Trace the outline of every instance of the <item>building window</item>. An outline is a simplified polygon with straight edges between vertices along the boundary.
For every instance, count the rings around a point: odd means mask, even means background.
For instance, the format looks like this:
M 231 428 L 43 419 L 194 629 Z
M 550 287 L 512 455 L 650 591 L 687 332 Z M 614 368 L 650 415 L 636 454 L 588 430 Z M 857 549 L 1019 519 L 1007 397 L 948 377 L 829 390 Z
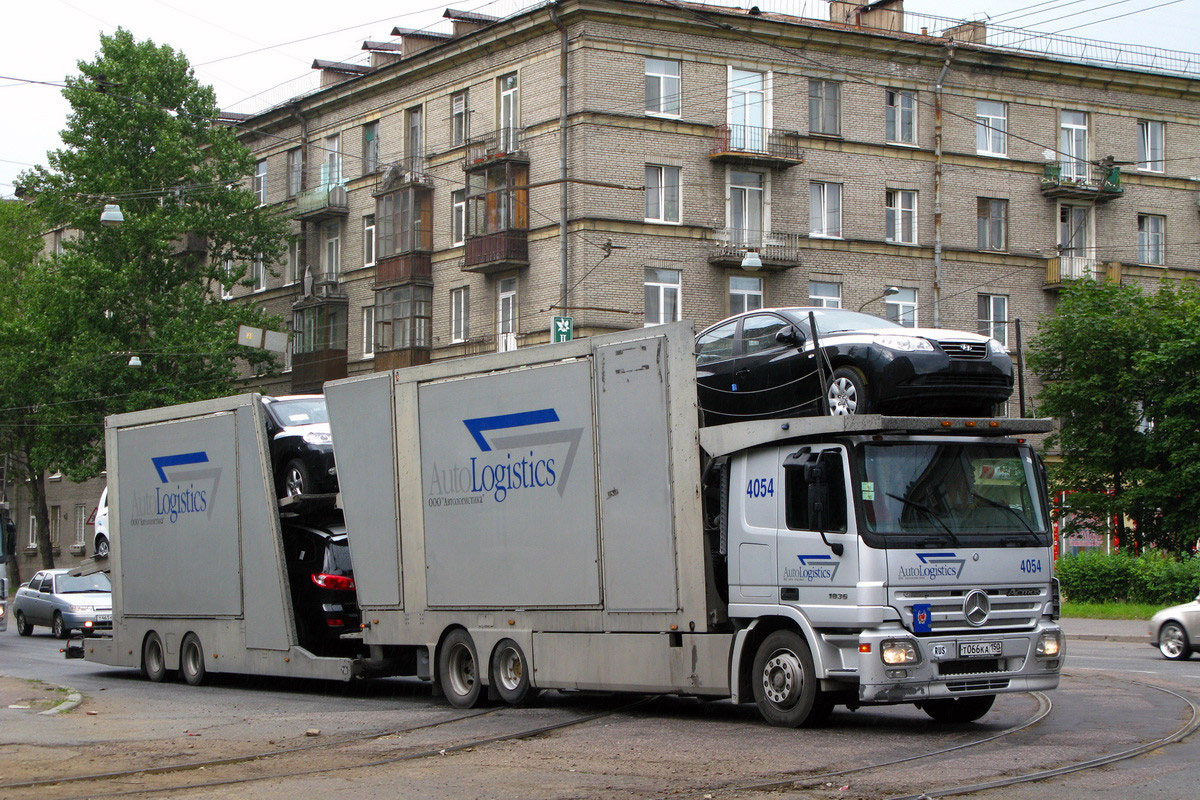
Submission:
M 915 244 L 917 240 L 916 217 L 917 192 L 912 190 L 904 190 L 888 189 L 885 194 L 886 216 L 886 240 L 894 243 Z
M 1062 111 L 1060 119 L 1060 142 L 1059 146 L 1060 178 L 1066 180 L 1086 182 L 1089 177 L 1087 154 L 1088 150 L 1088 116 L 1086 112 Z
M 466 197 L 465 190 L 456 190 L 451 193 L 452 208 L 451 223 L 452 246 L 458 246 L 463 244 L 465 240 L 466 222 Z
M 1140 120 L 1138 124 L 1138 159 L 1137 169 L 1152 172 L 1164 172 L 1164 132 L 1165 126 L 1163 122 L 1156 121 Z
M 406 124 L 406 150 L 408 169 L 416 173 L 422 173 L 425 169 L 424 130 L 423 129 L 423 108 L 419 105 L 406 110 L 405 114 Z
M 730 68 L 729 77 L 728 117 L 729 121 L 729 146 L 734 150 L 761 152 L 766 149 L 768 120 L 767 101 L 767 77 L 765 73 Z
M 1091 206 L 1062 204 L 1059 209 L 1059 223 L 1058 242 L 1061 274 L 1065 277 L 1079 278 L 1088 276 L 1092 267 Z
M 514 72 L 501 76 L 498 80 L 498 101 L 497 105 L 498 115 L 497 124 L 500 134 L 500 146 L 503 151 L 508 152 L 514 151 L 519 143 L 519 84 L 518 73 Z
M 491 165 L 485 169 L 468 173 L 466 194 L 467 212 L 467 236 L 478 236 L 510 230 L 525 230 L 528 226 L 528 188 L 528 165 L 511 162 Z
M 668 269 L 645 268 L 644 287 L 645 296 L 644 325 L 649 326 L 681 320 L 681 274 L 680 270 Z
M 810 281 L 809 286 L 809 304 L 813 306 L 832 308 L 841 308 L 841 284 L 829 282 Z
M 645 58 L 645 108 L 647 114 L 677 117 L 681 114 L 681 63 L 676 60 Z
M 744 247 L 757 248 L 762 246 L 766 215 L 765 174 L 756 172 L 746 172 L 734 170 L 730 172 L 729 197 L 729 228 L 731 244 Z
M 285 284 L 292 284 L 300 280 L 302 276 L 301 271 L 302 270 L 301 259 L 302 239 L 297 236 L 291 236 L 288 242 L 287 258 L 285 278 Z
M 28 546 L 31 548 L 37 548 L 37 518 L 31 510 L 29 520 L 29 537 Z
M 917 290 L 910 288 L 901 288 L 896 294 L 889 296 L 885 299 L 885 314 L 886 318 L 903 326 L 913 328 L 917 327 Z
M 504 352 L 515 350 L 517 346 L 518 314 L 517 279 L 513 277 L 499 279 L 496 284 L 497 302 L 497 351 Z
M 976 121 L 976 139 L 977 153 L 981 154 L 1003 156 L 1007 154 L 1007 105 L 1002 102 L 979 100 L 977 104 Z
M 988 336 L 998 341 L 1007 349 L 1008 297 L 1003 295 L 978 294 L 978 332 L 982 335 Z
M 450 313 L 451 343 L 458 343 L 467 341 L 469 337 L 469 287 L 462 287 L 451 290 L 450 295 Z
M 336 220 L 323 224 L 322 229 L 322 268 L 325 281 L 337 281 L 340 274 L 340 223 Z
M 841 200 L 842 184 L 823 182 L 811 182 L 810 187 L 810 236 L 840 238 L 842 234 L 841 221 L 842 204 Z
M 344 306 L 324 304 L 301 309 L 295 312 L 293 319 L 293 353 L 302 354 L 328 350 L 346 351 L 347 330 L 346 311 Z
M 383 349 L 429 348 L 431 338 L 430 334 L 432 301 L 432 287 L 419 285 L 405 285 L 378 291 L 376 295 L 375 325 L 376 329 L 375 347 Z
M 342 185 L 342 161 L 340 145 L 340 134 L 335 134 L 324 138 L 324 161 L 322 165 L 321 186 L 327 186 Z
M 375 307 L 372 305 L 363 307 L 362 312 L 362 349 L 364 358 L 370 358 L 374 356 L 375 348 Z
M 380 124 L 377 120 L 363 125 L 362 129 L 363 139 L 363 174 L 370 174 L 378 171 L 380 166 L 379 155 L 379 132 Z
M 1007 247 L 1007 224 L 1008 200 L 979 197 L 977 201 L 977 222 L 978 250 L 1005 251 Z
M 738 314 L 763 308 L 763 282 L 761 278 L 735 275 L 729 277 L 729 311 L 730 315 Z
M 221 298 L 224 300 L 230 300 L 233 296 L 233 288 L 235 271 L 235 267 L 232 258 L 225 258 L 222 264 L 222 272 L 224 279 L 221 284 Z
M 75 504 L 75 539 L 74 543 L 77 548 L 85 545 L 86 535 L 85 537 L 86 519 L 87 515 L 86 508 L 83 504 Z
M 256 255 L 251 263 L 251 273 L 252 291 L 259 292 L 266 290 L 266 285 L 267 271 L 264 259 L 261 255 Z
M 375 215 L 363 215 L 363 262 L 364 267 L 374 266 L 376 260 L 376 232 Z
M 303 168 L 302 148 L 294 148 L 287 151 L 287 193 L 288 197 L 294 197 L 301 191 Z
M 267 161 L 263 159 L 256 162 L 255 171 L 253 182 L 253 190 L 257 200 L 257 205 L 262 206 L 266 204 L 267 198 Z
M 376 210 L 376 259 L 382 259 L 413 252 L 430 252 L 432 248 L 432 192 L 422 187 L 408 187 L 399 191 L 377 197 Z
M 680 223 L 680 167 L 646 165 L 645 170 L 645 221 L 672 223 Z
M 814 79 L 809 79 L 809 125 L 810 133 L 836 136 L 840 134 L 840 82 Z
M 1165 217 L 1160 215 L 1138 215 L 1138 263 L 1162 266 L 1165 262 Z
M 916 93 L 908 90 L 885 90 L 886 121 L 886 141 L 890 143 L 916 144 Z
M 469 107 L 468 103 L 469 97 L 467 89 L 451 94 L 451 146 L 461 146 L 469 136 Z

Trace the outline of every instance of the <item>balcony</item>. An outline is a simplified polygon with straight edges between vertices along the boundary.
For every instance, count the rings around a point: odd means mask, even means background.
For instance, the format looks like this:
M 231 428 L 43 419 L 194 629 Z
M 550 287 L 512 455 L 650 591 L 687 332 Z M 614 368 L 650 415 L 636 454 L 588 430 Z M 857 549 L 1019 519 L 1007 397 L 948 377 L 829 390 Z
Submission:
M 389 256 L 380 256 L 376 262 L 375 279 L 375 287 L 381 287 L 393 284 L 411 282 L 432 282 L 431 246 L 427 245 L 432 236 L 417 232 L 417 246 Z
M 433 178 L 427 171 L 428 165 L 424 156 L 410 156 L 387 165 L 380 174 L 375 194 L 378 195 L 409 187 L 428 188 L 433 189 Z
M 464 169 L 470 170 L 483 165 L 510 160 L 528 162 L 528 155 L 523 149 L 523 128 L 510 127 L 499 129 L 490 133 L 471 137 L 466 141 Z
M 528 242 L 528 232 L 522 229 L 512 229 L 476 236 L 468 236 L 465 242 L 465 257 L 463 271 L 479 273 L 489 273 L 529 265 Z
M 1123 192 L 1120 167 L 1108 165 L 1095 165 L 1085 162 L 1058 162 L 1045 165 L 1041 182 L 1041 191 L 1045 198 L 1103 202 L 1122 196 Z
M 724 228 L 716 231 L 708 259 L 709 263 L 718 266 L 740 267 L 743 259 L 748 251 L 757 252 L 763 264 L 761 269 L 768 271 L 780 271 L 800 266 L 803 243 L 806 237 L 801 234 Z
M 737 163 L 786 169 L 804 162 L 804 153 L 799 144 L 799 134 L 795 131 L 737 125 L 722 124 L 717 126 L 709 156 L 712 161 L 720 163 Z
M 1122 280 L 1121 262 L 1099 262 L 1092 258 L 1079 256 L 1059 256 L 1047 259 L 1047 268 L 1045 282 L 1043 288 L 1047 290 L 1059 290 L 1069 282 L 1077 280 L 1087 280 L 1106 281 L 1120 284 Z
M 317 222 L 337 217 L 346 217 L 349 213 L 347 193 L 344 184 L 322 184 L 321 186 L 301 192 L 297 197 L 293 215 L 297 219 L 306 222 Z

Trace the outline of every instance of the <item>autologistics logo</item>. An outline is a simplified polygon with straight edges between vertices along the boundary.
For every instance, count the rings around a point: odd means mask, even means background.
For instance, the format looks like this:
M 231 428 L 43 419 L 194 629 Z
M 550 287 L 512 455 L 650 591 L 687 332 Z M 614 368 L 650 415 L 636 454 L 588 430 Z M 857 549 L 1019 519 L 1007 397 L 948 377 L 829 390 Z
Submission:
M 222 469 L 218 467 L 181 469 L 210 463 L 206 451 L 191 452 L 152 457 L 151 462 L 160 482 L 152 492 L 135 493 L 132 521 L 133 525 L 159 525 L 167 523 L 174 524 L 182 517 L 195 514 L 205 514 L 206 518 L 211 518 L 213 503 L 219 486 Z
M 550 428 L 546 426 L 562 422 L 554 408 L 534 410 L 494 416 L 464 419 L 463 423 L 479 451 L 462 463 L 445 467 L 433 463 L 428 479 L 428 506 L 445 506 L 482 503 L 488 497 L 501 504 L 516 492 L 554 488 L 560 496 L 564 494 L 584 428 Z M 522 433 L 497 436 L 498 432 L 517 431 L 525 429 Z M 566 445 L 565 455 L 561 451 L 561 445 Z
M 784 567 L 784 578 L 788 580 L 809 582 L 826 581 L 832 582 L 840 565 L 840 561 L 835 561 L 831 554 L 819 554 L 815 555 L 797 555 L 801 567 Z
M 934 581 L 940 578 L 951 578 L 956 579 L 960 577 L 966 559 L 957 557 L 956 553 L 952 552 L 916 553 L 921 564 L 913 566 L 900 566 L 898 579 L 909 580 L 925 580 Z

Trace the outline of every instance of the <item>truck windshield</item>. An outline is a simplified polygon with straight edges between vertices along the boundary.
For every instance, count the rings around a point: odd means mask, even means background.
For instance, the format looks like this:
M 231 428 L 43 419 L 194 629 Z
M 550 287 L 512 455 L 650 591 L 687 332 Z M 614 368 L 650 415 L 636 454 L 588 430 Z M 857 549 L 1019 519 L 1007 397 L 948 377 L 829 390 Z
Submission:
M 937 536 L 960 545 L 965 538 L 976 544 L 993 542 L 1014 545 L 1041 543 L 1046 530 L 1045 508 L 1033 453 L 1026 447 L 1010 443 L 902 442 L 864 444 L 859 450 L 861 482 L 857 493 L 864 534 Z

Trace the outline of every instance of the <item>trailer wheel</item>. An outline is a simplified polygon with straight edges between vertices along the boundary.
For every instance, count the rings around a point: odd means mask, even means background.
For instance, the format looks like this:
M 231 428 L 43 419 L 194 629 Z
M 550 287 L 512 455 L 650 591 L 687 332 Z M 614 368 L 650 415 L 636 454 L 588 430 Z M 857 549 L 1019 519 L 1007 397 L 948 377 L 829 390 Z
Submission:
M 753 694 L 760 713 L 767 722 L 784 727 L 810 726 L 822 722 L 833 708 L 830 697 L 820 690 L 809 648 L 802 636 L 792 630 L 779 630 L 768 635 L 759 646 L 755 656 L 753 668 Z
M 192 686 L 199 686 L 206 682 L 207 674 L 204 657 L 204 652 L 199 639 L 194 633 L 189 633 L 184 638 L 181 644 L 180 655 L 180 670 L 186 683 Z
M 156 632 L 150 632 L 144 640 L 142 650 L 142 661 L 141 670 L 146 677 L 153 682 L 162 682 L 166 676 L 165 656 L 162 641 Z
M 504 639 L 497 645 L 491 660 L 492 683 L 501 699 L 512 705 L 523 705 L 533 701 L 541 691 L 530 684 L 528 662 L 520 646 L 512 639 Z
M 918 705 L 935 721 L 945 723 L 965 723 L 977 721 L 989 711 L 995 700 L 995 695 L 937 699 L 924 701 Z
M 439 651 L 438 665 L 440 685 L 450 704 L 459 708 L 473 708 L 480 703 L 484 695 L 478 667 L 479 663 L 476 648 L 469 634 L 460 628 L 451 632 L 443 642 Z

